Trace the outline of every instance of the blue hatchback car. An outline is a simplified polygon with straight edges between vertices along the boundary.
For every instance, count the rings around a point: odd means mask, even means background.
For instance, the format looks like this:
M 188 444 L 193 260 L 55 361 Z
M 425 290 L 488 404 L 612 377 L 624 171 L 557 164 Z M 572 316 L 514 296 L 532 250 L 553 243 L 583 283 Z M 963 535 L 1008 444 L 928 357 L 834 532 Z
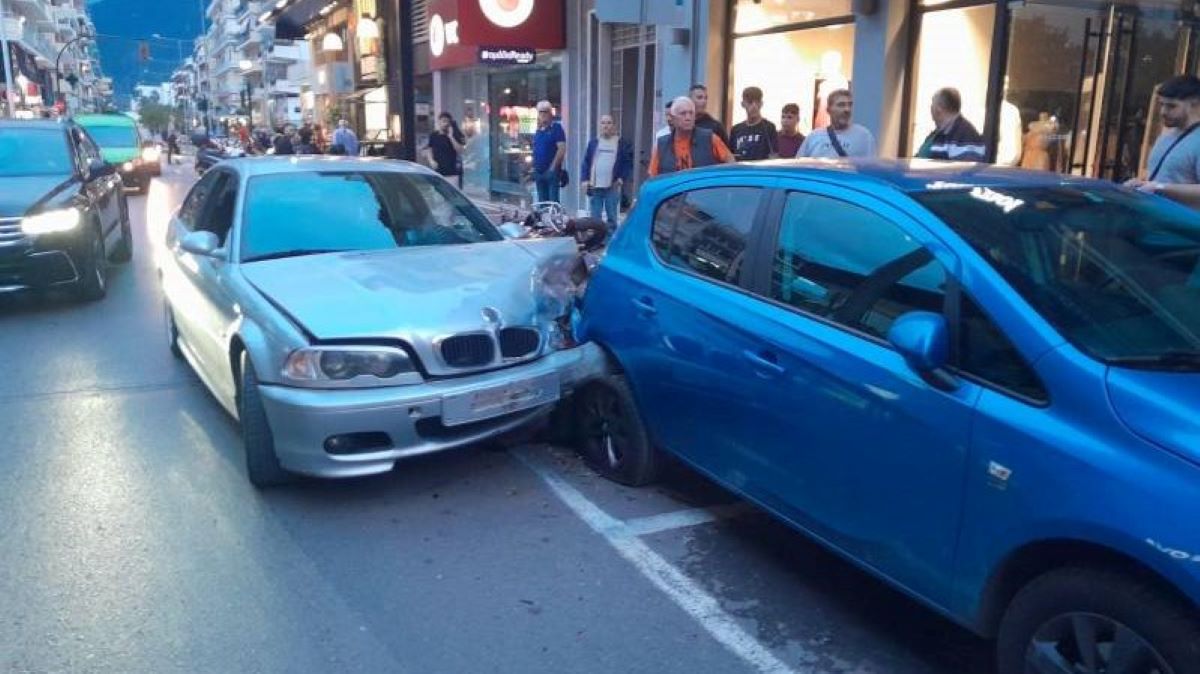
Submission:
M 651 481 L 666 452 L 750 500 L 960 624 L 996 640 L 999 673 L 1106 672 L 1196 674 L 1200 663 L 1200 217 L 1179 206 L 1102 182 L 974 165 L 935 163 L 810 163 L 791 161 L 717 167 L 674 174 L 648 183 L 584 296 L 577 335 L 602 345 L 610 357 L 611 375 L 583 392 L 577 405 L 583 458 L 607 477 L 633 486 Z

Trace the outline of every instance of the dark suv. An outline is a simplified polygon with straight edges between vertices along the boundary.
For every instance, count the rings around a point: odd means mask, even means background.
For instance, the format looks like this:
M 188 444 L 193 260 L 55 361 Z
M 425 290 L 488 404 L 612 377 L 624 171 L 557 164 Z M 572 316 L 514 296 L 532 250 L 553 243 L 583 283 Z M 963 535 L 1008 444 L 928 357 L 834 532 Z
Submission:
M 0 292 L 62 288 L 72 290 L 80 299 L 97 300 L 106 294 L 106 270 L 108 261 L 125 262 L 133 256 L 127 200 L 115 168 L 102 159 L 99 149 L 84 129 L 71 121 L 7 121 L 0 121 Z

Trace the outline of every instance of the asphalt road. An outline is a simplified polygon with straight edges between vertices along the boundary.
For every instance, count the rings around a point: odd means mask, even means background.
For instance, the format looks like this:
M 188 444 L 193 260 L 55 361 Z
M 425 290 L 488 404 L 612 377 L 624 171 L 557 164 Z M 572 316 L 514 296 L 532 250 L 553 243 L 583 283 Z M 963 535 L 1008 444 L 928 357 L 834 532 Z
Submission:
M 159 230 L 194 178 L 189 170 L 173 166 L 147 197 L 131 197 L 136 245 L 134 263 L 114 271 L 105 301 L 80 305 L 62 297 L 0 299 L 0 444 L 0 671 L 127 672 L 810 672 L 986 674 L 989 646 L 679 467 L 658 487 L 628 490 L 595 477 L 566 450 L 530 445 L 505 452 L 478 448 L 419 458 L 375 479 L 303 483 L 263 494 L 247 484 L 237 429 L 186 366 L 168 353 L 148 233 Z

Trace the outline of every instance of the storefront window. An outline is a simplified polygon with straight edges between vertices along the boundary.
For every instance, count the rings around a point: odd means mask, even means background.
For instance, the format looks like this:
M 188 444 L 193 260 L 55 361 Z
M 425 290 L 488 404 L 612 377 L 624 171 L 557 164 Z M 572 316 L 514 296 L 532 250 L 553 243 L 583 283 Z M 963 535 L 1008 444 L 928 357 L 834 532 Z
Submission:
M 736 0 L 734 7 L 734 34 L 753 33 L 793 24 L 800 24 L 840 17 L 851 17 L 853 13 L 852 0 L 772 0 L 765 2 L 761 0 Z
M 536 130 L 536 102 L 548 99 L 561 114 L 563 103 L 561 87 L 561 55 L 538 55 L 537 66 L 516 66 L 477 67 L 441 72 L 442 111 L 430 109 L 430 116 L 434 118 L 443 111 L 449 112 L 457 122 L 466 140 L 463 155 L 464 189 L 473 198 L 530 201 L 533 188 L 531 176 L 533 134 Z
M 994 4 L 962 8 L 938 10 L 932 9 L 921 14 L 919 40 L 915 54 L 915 67 L 907 146 L 902 152 L 910 157 L 934 128 L 929 109 L 933 94 L 944 86 L 957 88 L 962 97 L 962 114 L 982 132 L 986 124 L 986 102 L 996 8 Z M 923 0 L 922 5 L 943 4 L 934 0 Z
M 848 88 L 853 70 L 854 34 L 853 22 L 827 26 L 738 38 L 734 40 L 732 85 L 731 92 L 734 115 L 731 122 L 744 118 L 744 113 L 739 106 L 742 89 L 755 85 L 764 91 L 763 116 L 778 125 L 782 107 L 792 102 L 800 107 L 799 130 L 805 134 L 828 123 L 823 102 L 829 92 L 842 88 Z M 786 69 L 769 66 L 778 63 L 787 63 Z
M 491 167 L 490 188 L 492 192 L 511 195 L 522 198 L 531 193 L 532 144 L 537 125 L 536 103 L 540 100 L 549 100 L 560 115 L 562 106 L 561 73 L 559 65 L 555 63 L 550 67 L 527 69 L 499 69 L 490 73 L 488 80 L 488 97 L 491 113 L 489 121 L 491 144 Z

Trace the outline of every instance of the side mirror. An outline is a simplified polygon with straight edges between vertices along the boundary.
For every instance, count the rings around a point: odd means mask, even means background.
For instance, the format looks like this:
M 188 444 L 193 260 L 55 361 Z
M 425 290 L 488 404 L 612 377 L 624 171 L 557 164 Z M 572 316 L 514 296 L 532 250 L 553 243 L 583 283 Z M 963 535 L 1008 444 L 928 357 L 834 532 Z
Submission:
M 516 239 L 525 238 L 526 234 L 525 229 L 519 223 L 511 222 L 506 222 L 498 227 L 499 230 L 506 239 Z
M 183 250 L 194 255 L 219 259 L 224 257 L 219 251 L 220 242 L 214 233 L 206 231 L 196 231 L 188 233 L 182 240 L 180 245 Z
M 117 171 L 115 166 L 101 159 L 92 159 L 88 165 L 88 177 L 93 179 L 108 176 L 113 174 Z
M 949 360 L 949 331 L 944 316 L 934 313 L 917 311 L 902 315 L 893 324 L 888 332 L 887 339 L 903 357 L 908 365 L 930 385 L 943 390 L 952 390 L 957 388 L 957 383 L 953 376 L 944 369 Z

